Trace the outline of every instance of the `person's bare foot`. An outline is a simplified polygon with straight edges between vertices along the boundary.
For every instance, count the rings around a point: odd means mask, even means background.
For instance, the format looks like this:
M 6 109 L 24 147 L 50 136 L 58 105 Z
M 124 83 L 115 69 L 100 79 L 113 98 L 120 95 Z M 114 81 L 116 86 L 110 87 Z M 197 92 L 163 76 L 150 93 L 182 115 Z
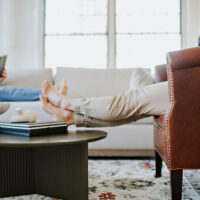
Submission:
M 69 110 L 73 110 L 73 105 L 74 99 L 70 97 L 66 96 L 63 95 L 59 93 L 56 89 L 51 83 L 52 82 L 46 81 L 44 81 L 42 85 L 42 90 L 43 96 L 46 96 L 52 105 L 53 104 L 55 106 L 65 109 Z
M 48 101 L 47 97 L 43 96 L 40 96 L 40 99 L 42 103 L 42 109 L 53 116 L 54 119 L 58 121 L 66 121 L 67 125 L 71 125 L 74 124 L 74 112 L 72 111 L 62 109 L 54 106 L 50 103 Z
M 65 96 L 67 95 L 68 88 L 66 83 L 66 79 L 65 78 L 61 80 L 61 82 L 55 85 L 54 86 L 55 89 L 61 94 Z

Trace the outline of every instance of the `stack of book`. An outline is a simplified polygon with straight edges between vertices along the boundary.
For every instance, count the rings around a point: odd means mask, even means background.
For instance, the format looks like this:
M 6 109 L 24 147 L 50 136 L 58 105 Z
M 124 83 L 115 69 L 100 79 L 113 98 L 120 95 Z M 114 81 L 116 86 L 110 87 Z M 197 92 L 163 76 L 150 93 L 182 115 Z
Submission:
M 4 122 L 0 122 L 0 134 L 8 134 L 24 136 L 36 136 L 43 135 L 54 134 L 67 133 L 67 125 L 65 121 L 57 121 L 55 122 L 45 122 L 27 123 L 20 123 Z

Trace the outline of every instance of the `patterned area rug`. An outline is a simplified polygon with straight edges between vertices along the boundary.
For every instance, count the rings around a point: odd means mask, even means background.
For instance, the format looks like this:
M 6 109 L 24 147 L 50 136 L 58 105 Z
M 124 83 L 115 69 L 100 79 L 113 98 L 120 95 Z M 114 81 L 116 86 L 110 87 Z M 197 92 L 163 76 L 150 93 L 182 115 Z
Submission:
M 89 200 L 128 200 L 132 199 L 137 200 L 170 200 L 169 172 L 165 166 L 163 167 L 162 174 L 163 174 L 161 178 L 154 178 L 155 168 L 154 161 L 152 160 L 89 160 Z M 200 171 L 196 170 L 189 170 L 184 172 L 183 185 L 183 200 L 200 200 Z M 26 196 L 7 198 L 2 199 L 9 200 L 13 199 L 16 200 L 28 200 L 32 199 L 37 200 L 43 199 L 44 200 L 53 200 L 53 198 L 45 197 L 37 195 L 29 195 L 31 196 Z
M 142 200 L 170 200 L 170 190 L 169 173 L 165 165 L 162 170 L 162 178 L 154 178 L 155 168 L 155 161 L 153 160 L 150 161 L 146 160 L 90 160 L 89 169 L 90 173 L 89 194 L 90 200 L 104 199 L 129 200 L 127 199 Z M 200 191 L 200 171 L 194 171 L 188 171 L 187 174 L 188 179 L 186 179 L 184 175 L 183 184 L 183 200 L 200 200 L 200 192 L 198 195 L 197 191 Z M 191 180 L 196 187 L 194 188 L 190 183 Z M 192 177 L 191 172 L 196 174 Z M 110 199 L 105 197 L 110 196 Z

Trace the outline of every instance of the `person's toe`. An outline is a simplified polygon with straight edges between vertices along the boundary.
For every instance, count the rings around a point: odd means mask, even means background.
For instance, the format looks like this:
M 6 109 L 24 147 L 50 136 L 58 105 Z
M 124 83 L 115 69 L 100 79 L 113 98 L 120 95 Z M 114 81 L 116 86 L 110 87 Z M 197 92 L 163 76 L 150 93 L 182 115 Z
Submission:
M 48 103 L 48 98 L 45 96 L 41 95 L 40 97 L 40 101 L 43 103 Z
M 66 78 L 63 78 L 61 82 L 60 83 L 60 91 L 59 92 L 63 95 L 65 96 L 67 93 L 68 88 L 66 82 Z
M 51 82 L 47 80 L 45 80 L 42 84 L 42 90 L 43 94 L 47 95 L 45 94 L 47 94 L 49 90 L 52 86 Z
M 52 105 L 49 103 L 47 97 L 41 95 L 40 98 L 41 103 L 42 101 L 42 109 L 48 113 L 51 114 L 53 114 L 53 110 L 54 110 Z

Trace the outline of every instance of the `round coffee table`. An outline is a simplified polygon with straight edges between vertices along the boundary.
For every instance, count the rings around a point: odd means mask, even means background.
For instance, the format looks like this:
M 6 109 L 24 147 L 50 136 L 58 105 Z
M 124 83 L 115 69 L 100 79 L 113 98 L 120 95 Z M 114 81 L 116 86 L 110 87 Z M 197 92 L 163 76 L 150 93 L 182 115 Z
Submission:
M 66 134 L 59 134 L 46 136 L 32 137 L 25 137 L 0 134 L 0 197 L 5 197 L 32 194 L 39 194 L 51 197 L 54 197 L 67 200 L 84 200 L 88 199 L 88 143 L 102 139 L 107 136 L 106 132 L 93 130 L 79 130 L 75 131 L 70 131 Z

